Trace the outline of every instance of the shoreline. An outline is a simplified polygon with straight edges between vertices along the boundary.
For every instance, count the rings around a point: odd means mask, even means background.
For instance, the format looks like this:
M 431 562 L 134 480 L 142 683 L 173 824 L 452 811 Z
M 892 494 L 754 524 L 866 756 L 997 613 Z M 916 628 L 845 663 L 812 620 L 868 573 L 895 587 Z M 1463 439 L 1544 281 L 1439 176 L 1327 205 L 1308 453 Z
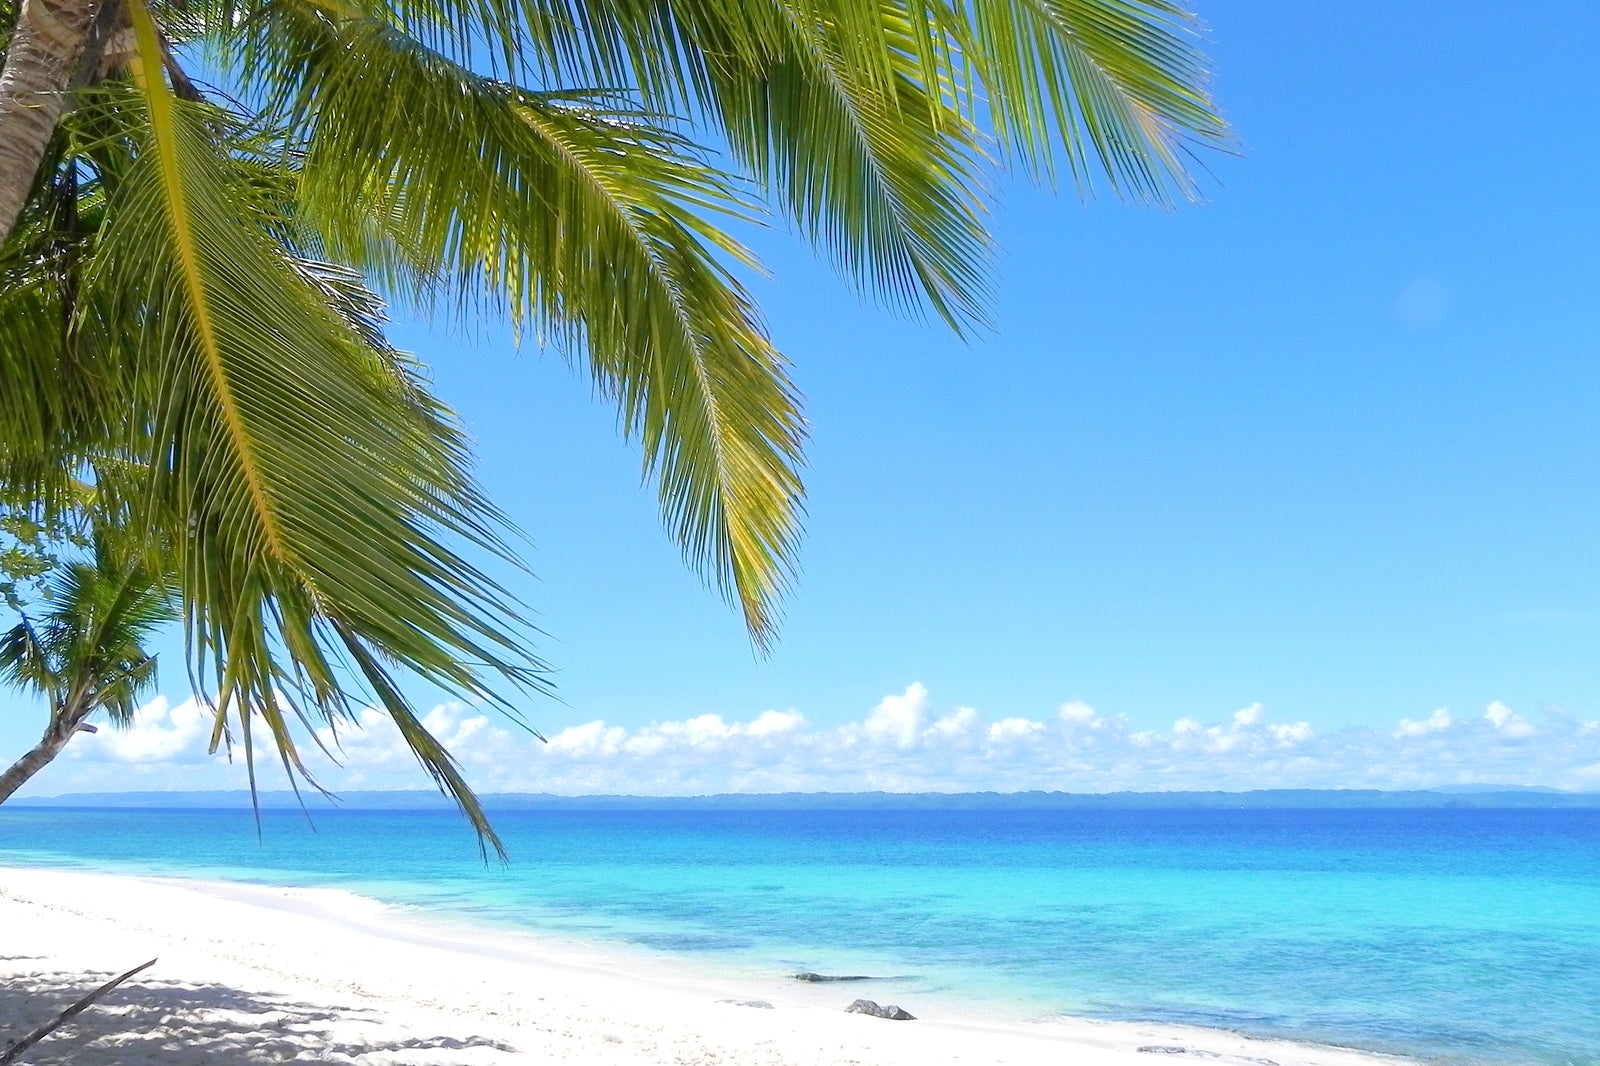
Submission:
M 777 976 L 737 980 L 684 960 L 469 924 L 332 888 L 302 888 L 23 866 L 0 868 L 0 1044 L 37 1025 L 109 975 L 156 956 L 158 963 L 78 1018 L 73 1033 L 55 1035 L 35 1048 L 29 1062 L 80 1064 L 305 1061 L 454 1066 L 547 1062 L 896 1066 L 993 1063 L 1039 1066 L 1068 1059 L 1081 1066 L 1149 1066 L 1170 1057 L 1232 1066 L 1395 1066 L 1409 1061 L 1375 1053 L 1174 1025 L 1065 1018 L 1019 1022 L 968 1015 L 866 983 L 812 985 Z M 901 1004 L 919 1019 L 897 1023 L 843 1011 L 857 996 Z

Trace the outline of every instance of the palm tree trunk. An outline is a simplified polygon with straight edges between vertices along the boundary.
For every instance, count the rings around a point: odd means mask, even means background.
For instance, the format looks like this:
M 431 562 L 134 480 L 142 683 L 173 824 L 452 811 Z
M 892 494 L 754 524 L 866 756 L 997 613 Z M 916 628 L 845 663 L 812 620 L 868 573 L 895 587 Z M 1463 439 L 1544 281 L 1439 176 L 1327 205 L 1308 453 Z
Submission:
M 88 42 L 97 0 L 23 0 L 0 74 L 0 244 L 9 239 L 37 175 L 48 144 L 66 103 L 67 91 L 76 73 Z
M 38 744 L 15 763 L 0 776 L 0 804 L 2 804 L 28 780 L 55 758 L 78 731 L 93 731 L 93 727 L 82 725 L 82 714 L 70 714 L 62 717 L 53 716 L 51 723 Z

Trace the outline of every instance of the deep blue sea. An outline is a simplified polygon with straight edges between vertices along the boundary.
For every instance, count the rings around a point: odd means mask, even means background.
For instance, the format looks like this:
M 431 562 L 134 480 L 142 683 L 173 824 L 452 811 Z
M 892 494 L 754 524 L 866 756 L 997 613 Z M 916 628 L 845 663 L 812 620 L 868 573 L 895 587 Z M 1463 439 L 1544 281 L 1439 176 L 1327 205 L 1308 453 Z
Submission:
M 339 888 L 452 916 L 693 957 L 711 968 L 779 976 L 801 970 L 883 976 L 902 994 L 946 997 L 1022 1018 L 1064 1014 L 1173 1021 L 1412 1055 L 1441 1062 L 1503 1066 L 1600 1065 L 1600 810 L 805 810 L 611 809 L 499 812 L 494 820 L 512 855 L 510 864 L 483 863 L 463 822 L 451 812 L 320 812 L 264 812 L 260 839 L 249 811 L 0 809 L 0 864 L 39 864 Z

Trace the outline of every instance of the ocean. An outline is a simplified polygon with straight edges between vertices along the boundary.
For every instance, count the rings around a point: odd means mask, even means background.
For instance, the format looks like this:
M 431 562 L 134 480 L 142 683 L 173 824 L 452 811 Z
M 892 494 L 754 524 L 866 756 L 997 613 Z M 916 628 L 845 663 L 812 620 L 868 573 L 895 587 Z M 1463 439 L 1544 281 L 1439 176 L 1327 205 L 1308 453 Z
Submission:
M 1014 1019 L 1062 1015 L 1167 1021 L 1354 1047 L 1467 1066 L 1593 1066 L 1600 1063 L 1600 809 L 1110 809 L 720 810 L 670 805 L 638 810 L 604 807 L 500 812 L 493 815 L 512 861 L 483 863 L 462 819 L 444 811 L 381 811 L 263 812 L 260 836 L 249 811 L 0 808 L 0 865 L 32 864 L 342 889 L 443 916 L 681 958 L 724 974 L 771 978 L 801 972 L 875 977 L 880 1001 L 898 997 Z

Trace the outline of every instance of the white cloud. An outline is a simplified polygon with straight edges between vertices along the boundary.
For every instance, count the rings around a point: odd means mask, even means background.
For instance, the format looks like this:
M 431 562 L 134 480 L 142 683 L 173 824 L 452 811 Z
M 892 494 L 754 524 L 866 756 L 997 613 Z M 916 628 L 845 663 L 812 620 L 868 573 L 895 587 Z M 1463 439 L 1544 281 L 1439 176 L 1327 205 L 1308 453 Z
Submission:
M 1494 701 L 1486 708 L 1484 716 L 1500 734 L 1508 738 L 1519 739 L 1530 737 L 1537 732 L 1535 728 L 1509 707 L 1499 701 Z
M 1419 737 L 1449 729 L 1453 723 L 1452 717 L 1448 707 L 1439 707 L 1434 710 L 1428 719 L 1423 720 L 1401 719 L 1396 733 L 1397 737 Z
M 916 743 L 927 714 L 929 696 L 926 688 L 920 682 L 909 685 L 903 694 L 885 696 L 869 714 L 864 724 L 864 732 L 870 739 L 893 742 L 902 748 L 910 748 Z
M 1074 700 L 1060 706 L 1058 713 L 1061 720 L 1077 727 L 1090 728 L 1098 728 L 1103 725 L 1103 721 L 1093 707 L 1082 701 Z
M 618 753 L 627 738 L 627 731 L 620 727 L 608 727 L 604 721 L 596 720 L 582 725 L 566 728 L 549 739 L 549 748 L 553 751 L 582 756 L 602 755 L 607 756 Z
M 1095 748 L 1106 742 L 1114 743 L 1127 740 L 1128 720 L 1122 715 L 1103 716 L 1086 702 L 1075 700 L 1063 704 L 1057 709 L 1063 738 L 1066 743 L 1078 748 Z
M 1044 728 L 1042 723 L 1018 717 L 1010 717 L 997 722 L 990 726 L 987 735 L 990 744 L 1003 744 L 1015 742 L 1042 732 Z
M 749 736 L 772 736 L 793 731 L 802 727 L 805 723 L 804 716 L 795 711 L 782 712 L 767 710 L 745 728 Z
M 1315 732 L 1308 722 L 1301 721 L 1290 724 L 1272 724 L 1269 728 L 1272 734 L 1282 746 L 1292 746 L 1306 743 L 1314 738 Z
M 960 707 L 953 712 L 936 720 L 924 733 L 924 740 L 931 741 L 950 740 L 967 736 L 978 722 L 980 717 L 977 711 L 970 707 Z
M 130 763 L 192 761 L 204 758 L 209 748 L 213 717 L 192 699 L 171 707 L 165 697 L 158 697 L 135 713 L 134 728 L 125 730 L 106 728 L 78 741 L 74 754 L 89 757 L 96 752 L 113 761 Z
M 1220 716 L 1184 715 L 1166 729 L 1132 730 L 1126 716 L 1101 713 L 1084 701 L 1063 702 L 1050 717 L 986 713 L 967 705 L 937 713 L 927 688 L 915 682 L 842 725 L 814 727 L 799 710 L 765 710 L 745 720 L 709 712 L 632 728 L 599 719 L 553 730 L 546 744 L 501 718 L 455 703 L 439 705 L 423 721 L 457 757 L 473 785 L 483 791 L 582 793 L 689 794 L 735 791 L 934 791 L 1039 789 L 1090 792 L 1127 790 L 1375 787 L 1406 788 L 1475 781 L 1593 789 L 1600 780 L 1600 727 L 1559 708 L 1546 708 L 1539 726 L 1497 700 L 1480 717 L 1457 721 L 1445 707 L 1388 728 L 1350 728 L 1322 734 L 1305 721 L 1275 720 L 1260 702 Z M 160 698 L 140 710 L 130 731 L 103 730 L 74 742 L 62 763 L 31 783 L 32 794 L 103 790 L 244 787 L 243 767 L 206 754 L 211 732 L 210 713 L 188 702 L 172 706 Z M 356 727 L 318 733 L 340 758 L 331 766 L 306 743 L 302 751 L 323 783 L 335 789 L 428 787 L 398 731 L 382 712 L 367 710 Z M 263 760 L 263 788 L 282 787 L 282 772 Z
M 1270 750 L 1291 748 L 1308 742 L 1315 737 L 1315 731 L 1308 722 L 1276 723 L 1267 721 L 1265 706 L 1258 702 L 1234 712 L 1227 723 L 1207 726 L 1194 717 L 1186 717 L 1175 721 L 1168 746 L 1173 751 L 1192 754 L 1225 755 L 1232 753 L 1257 753 Z M 1145 748 L 1158 746 L 1162 739 L 1159 734 L 1138 734 L 1134 739 L 1138 746 Z

